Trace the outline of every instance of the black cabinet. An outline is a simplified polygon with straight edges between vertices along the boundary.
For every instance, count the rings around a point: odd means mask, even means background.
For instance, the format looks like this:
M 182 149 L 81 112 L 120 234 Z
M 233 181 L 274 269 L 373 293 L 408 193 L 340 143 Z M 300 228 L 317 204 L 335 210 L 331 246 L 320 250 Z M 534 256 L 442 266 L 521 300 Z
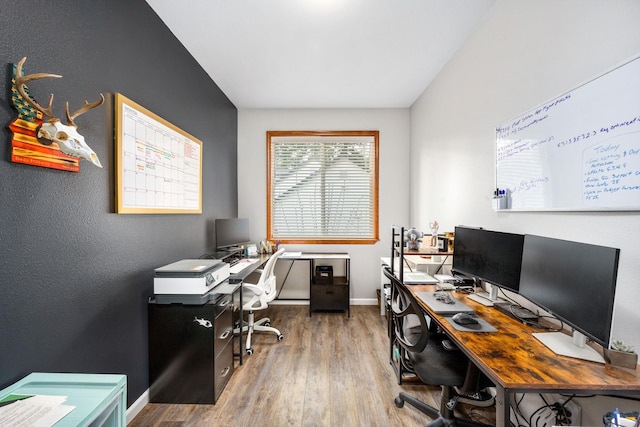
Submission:
M 149 395 L 151 403 L 191 403 L 196 404 L 215 403 L 234 371 L 233 350 L 232 294 L 220 294 L 213 301 L 198 305 L 182 304 L 158 304 L 153 300 L 148 303 L 149 351 Z
M 348 254 L 314 254 L 308 255 L 311 263 L 310 268 L 312 274 L 310 278 L 310 316 L 313 311 L 346 311 L 350 318 L 350 259 Z M 324 260 L 339 260 L 344 262 L 343 268 L 344 275 L 334 275 L 333 268 L 323 265 L 316 265 Z

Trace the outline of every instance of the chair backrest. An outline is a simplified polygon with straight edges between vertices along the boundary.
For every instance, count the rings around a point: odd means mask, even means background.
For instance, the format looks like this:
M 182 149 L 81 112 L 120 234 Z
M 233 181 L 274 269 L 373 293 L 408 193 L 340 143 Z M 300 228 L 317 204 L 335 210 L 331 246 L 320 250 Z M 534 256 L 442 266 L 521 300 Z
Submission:
M 255 284 L 264 290 L 264 297 L 263 302 L 267 303 L 273 301 L 277 295 L 276 288 L 276 277 L 274 271 L 277 259 L 285 252 L 285 248 L 281 247 L 270 257 L 262 271 L 261 275 L 257 284 Z
M 384 273 L 391 283 L 391 307 L 392 323 L 394 328 L 395 338 L 400 345 L 407 351 L 411 353 L 420 353 L 425 349 L 428 343 L 430 335 L 429 325 L 426 318 L 423 310 L 415 298 L 401 281 L 391 271 L 390 267 L 385 267 Z

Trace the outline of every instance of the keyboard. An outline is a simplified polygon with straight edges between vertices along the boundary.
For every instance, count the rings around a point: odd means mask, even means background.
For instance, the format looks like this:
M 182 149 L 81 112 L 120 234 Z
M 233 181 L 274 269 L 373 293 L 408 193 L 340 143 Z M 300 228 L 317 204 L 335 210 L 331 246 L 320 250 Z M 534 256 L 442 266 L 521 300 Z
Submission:
M 230 274 L 238 274 L 242 271 L 248 266 L 251 264 L 247 263 L 240 263 L 236 261 L 236 263 L 231 265 L 230 268 Z
M 217 286 L 216 285 L 215 292 L 218 294 L 230 294 L 234 292 L 236 292 L 235 291 L 239 285 L 235 284 L 224 283 Z

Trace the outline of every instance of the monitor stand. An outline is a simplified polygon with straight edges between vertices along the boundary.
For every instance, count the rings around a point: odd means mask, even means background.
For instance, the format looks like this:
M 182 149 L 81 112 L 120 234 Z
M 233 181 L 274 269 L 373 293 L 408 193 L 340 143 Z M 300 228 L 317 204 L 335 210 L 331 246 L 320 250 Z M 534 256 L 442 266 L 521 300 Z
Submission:
M 555 353 L 564 356 L 586 360 L 605 364 L 603 356 L 598 353 L 595 349 L 586 345 L 586 336 L 574 330 L 573 337 L 560 332 L 533 333 L 532 335 Z
M 470 298 L 486 306 L 492 306 L 496 303 L 507 303 L 507 301 L 497 296 L 498 292 L 498 287 L 491 285 L 490 293 L 484 292 L 477 292 L 473 294 L 475 298 Z

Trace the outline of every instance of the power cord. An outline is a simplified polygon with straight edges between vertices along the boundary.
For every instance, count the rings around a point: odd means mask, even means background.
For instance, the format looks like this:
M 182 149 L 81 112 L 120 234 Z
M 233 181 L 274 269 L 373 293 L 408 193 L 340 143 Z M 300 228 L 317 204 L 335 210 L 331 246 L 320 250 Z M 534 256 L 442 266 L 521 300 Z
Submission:
M 553 332 L 561 332 L 564 328 L 564 322 L 561 320 L 553 316 L 550 316 L 537 314 L 538 318 L 546 318 L 554 320 L 560 322 L 560 325 L 557 327 L 553 327 L 542 324 L 540 322 L 522 318 L 514 311 L 519 308 L 530 311 L 517 302 L 506 294 L 502 288 L 499 288 L 501 294 L 504 299 L 508 300 L 511 304 L 509 308 L 512 315 L 517 319 L 528 325 L 536 328 Z
M 533 412 L 529 420 L 529 426 L 534 427 L 534 417 L 539 414 L 535 420 L 535 427 L 538 427 L 540 422 L 543 421 L 542 427 L 547 426 L 549 421 L 552 421 L 551 425 L 556 426 L 562 426 L 571 425 L 572 419 L 571 420 L 572 414 L 565 405 L 572 400 L 574 396 L 572 396 L 562 403 L 558 402 L 549 405 L 543 394 L 538 394 L 544 403 L 544 404 Z M 542 412 L 547 409 L 551 410 L 553 413 L 553 420 L 550 420 L 548 416 L 546 418 Z
M 530 424 L 522 424 L 520 420 L 524 423 L 528 423 L 527 422 L 526 418 L 522 412 L 520 405 L 524 399 L 525 395 L 523 392 L 517 400 L 516 398 L 516 394 L 513 395 L 513 401 L 512 410 L 516 419 L 517 427 L 530 427 Z

